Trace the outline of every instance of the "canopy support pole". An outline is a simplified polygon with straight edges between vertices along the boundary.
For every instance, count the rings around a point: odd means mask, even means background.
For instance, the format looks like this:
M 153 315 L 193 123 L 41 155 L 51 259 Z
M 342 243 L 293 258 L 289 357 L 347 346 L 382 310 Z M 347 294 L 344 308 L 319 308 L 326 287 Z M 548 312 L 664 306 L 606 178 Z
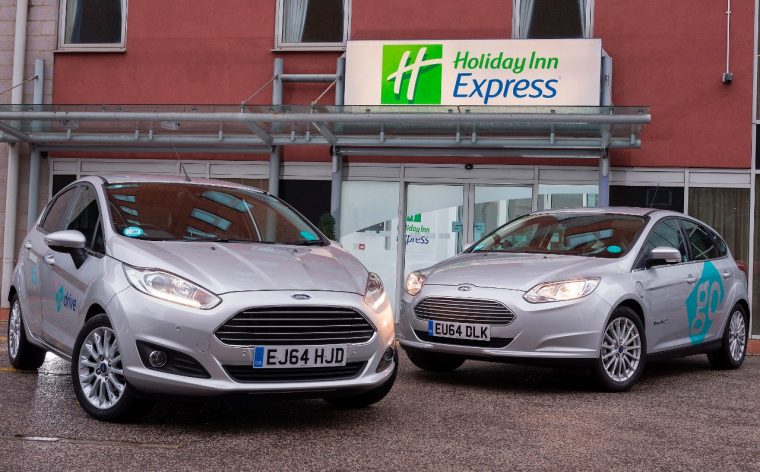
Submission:
M 335 240 L 340 240 L 340 214 L 342 193 L 344 158 L 342 154 L 333 146 L 332 153 L 332 168 L 331 191 L 331 204 L 330 211 L 335 221 Z M 344 93 L 345 59 L 345 55 L 337 58 L 336 73 L 335 106 L 344 106 Z
M 41 153 L 38 146 L 33 145 L 30 158 L 30 166 L 28 196 L 27 230 L 31 230 L 36 221 L 38 214 L 39 185 Z M 33 105 L 41 105 L 43 102 L 43 94 L 44 74 L 45 64 L 44 60 L 38 59 L 35 62 L 35 72 L 36 78 L 34 84 Z

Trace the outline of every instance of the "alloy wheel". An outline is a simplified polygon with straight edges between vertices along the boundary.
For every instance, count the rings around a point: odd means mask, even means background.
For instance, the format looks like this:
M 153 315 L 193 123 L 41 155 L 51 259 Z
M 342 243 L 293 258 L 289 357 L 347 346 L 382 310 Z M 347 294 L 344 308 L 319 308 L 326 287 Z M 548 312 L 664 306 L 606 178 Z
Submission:
M 107 327 L 99 327 L 90 332 L 82 344 L 78 357 L 78 364 L 79 382 L 85 397 L 90 404 L 100 409 L 107 409 L 116 405 L 122 397 L 126 388 L 126 381 L 123 374 L 123 367 L 119 347 L 113 330 Z
M 18 354 L 21 341 L 22 329 L 20 303 L 16 300 L 13 305 L 10 313 L 8 337 L 8 346 L 10 357 L 15 359 Z
M 620 317 L 609 323 L 605 331 L 602 343 L 601 358 L 604 369 L 609 378 L 616 382 L 625 382 L 634 375 L 640 363 L 642 351 L 641 346 L 641 337 L 638 329 L 631 319 Z
M 743 314 L 737 310 L 732 314 L 729 326 L 729 348 L 731 357 L 733 361 L 737 362 L 741 360 L 744 353 L 746 338 L 746 327 Z

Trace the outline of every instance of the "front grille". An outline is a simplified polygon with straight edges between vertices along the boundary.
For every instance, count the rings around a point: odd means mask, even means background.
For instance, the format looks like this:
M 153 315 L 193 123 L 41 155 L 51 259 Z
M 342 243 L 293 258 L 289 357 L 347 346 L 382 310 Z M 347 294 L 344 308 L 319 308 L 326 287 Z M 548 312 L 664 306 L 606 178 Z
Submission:
M 367 361 L 348 363 L 344 366 L 338 367 L 292 368 L 276 368 L 272 369 L 260 368 L 255 369 L 250 365 L 227 365 L 223 366 L 232 379 L 238 382 L 300 382 L 317 381 L 340 380 L 351 379 L 356 377 L 363 371 Z
M 215 332 L 215 336 L 224 344 L 237 346 L 272 345 L 314 345 L 363 343 L 369 341 L 374 333 L 374 329 L 360 313 L 351 308 L 317 307 L 281 307 L 251 308 L 239 313 L 229 320 Z
M 513 340 L 513 338 L 499 338 L 493 337 L 488 341 L 482 341 L 462 339 L 429 336 L 428 331 L 423 331 L 415 330 L 415 333 L 420 340 L 428 342 L 432 342 L 440 344 L 445 344 L 461 346 L 477 347 L 500 348 L 508 346 Z
M 515 316 L 511 310 L 499 302 L 489 300 L 465 298 L 429 297 L 417 304 L 414 310 L 417 318 L 463 323 L 503 325 L 508 325 L 514 320 Z

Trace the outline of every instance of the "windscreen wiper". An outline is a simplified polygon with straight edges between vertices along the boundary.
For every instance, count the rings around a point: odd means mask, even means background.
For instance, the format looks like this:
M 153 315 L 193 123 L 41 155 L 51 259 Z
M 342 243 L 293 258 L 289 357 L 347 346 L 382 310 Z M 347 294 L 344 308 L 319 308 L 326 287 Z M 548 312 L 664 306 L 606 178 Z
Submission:
M 324 241 L 320 240 L 299 240 L 301 241 L 291 242 L 281 242 L 280 244 L 290 245 L 307 246 L 323 246 L 327 244 Z

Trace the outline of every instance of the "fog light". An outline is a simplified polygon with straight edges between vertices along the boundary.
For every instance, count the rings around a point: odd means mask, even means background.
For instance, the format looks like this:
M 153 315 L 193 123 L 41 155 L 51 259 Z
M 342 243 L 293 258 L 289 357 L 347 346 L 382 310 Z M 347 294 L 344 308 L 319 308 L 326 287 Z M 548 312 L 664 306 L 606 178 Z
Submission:
M 149 355 L 149 362 L 151 366 L 157 368 L 161 368 L 166 365 L 167 361 L 167 356 L 165 352 L 158 350 L 152 351 Z
M 395 350 L 391 345 L 384 353 L 377 367 L 376 372 L 380 372 L 388 368 L 393 362 L 396 356 Z

